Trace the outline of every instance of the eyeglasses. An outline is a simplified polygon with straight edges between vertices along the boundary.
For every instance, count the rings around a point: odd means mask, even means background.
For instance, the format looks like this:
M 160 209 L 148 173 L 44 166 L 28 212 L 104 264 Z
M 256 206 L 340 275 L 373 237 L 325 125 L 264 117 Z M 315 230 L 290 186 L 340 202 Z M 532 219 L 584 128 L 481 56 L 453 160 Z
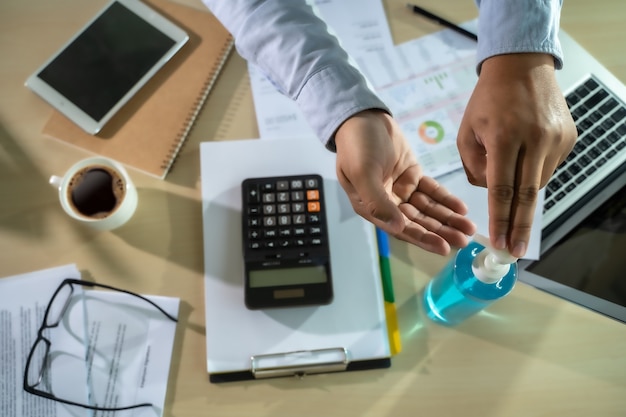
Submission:
M 131 295 L 140 298 L 153 306 L 170 320 L 177 322 L 177 318 L 174 317 L 152 301 L 138 294 L 106 285 L 76 279 L 66 278 L 58 287 L 51 298 L 46 309 L 37 337 L 29 353 L 25 367 L 23 382 L 23 389 L 27 392 L 45 398 L 66 404 L 82 407 L 87 409 L 103 411 L 118 411 L 153 406 L 150 402 L 121 407 L 103 407 L 81 403 L 57 397 L 53 394 L 36 388 L 44 381 L 44 373 L 48 365 L 51 342 L 43 334 L 46 329 L 54 328 L 58 326 L 67 310 L 76 285 L 87 287 L 99 287 Z

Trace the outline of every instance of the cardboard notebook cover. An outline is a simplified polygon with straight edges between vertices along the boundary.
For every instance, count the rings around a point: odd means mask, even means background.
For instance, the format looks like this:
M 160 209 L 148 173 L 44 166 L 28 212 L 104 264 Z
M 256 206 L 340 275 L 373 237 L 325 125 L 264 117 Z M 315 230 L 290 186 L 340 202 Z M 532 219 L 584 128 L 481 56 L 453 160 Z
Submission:
M 43 134 L 94 153 L 112 158 L 130 167 L 163 179 L 170 169 L 232 48 L 233 42 L 232 37 L 218 20 L 209 12 L 165 0 L 150 0 L 144 2 L 184 29 L 189 34 L 189 41 L 150 81 L 111 119 L 97 135 L 89 135 L 59 112 L 55 110 L 43 129 Z
M 279 139 L 205 142 L 200 144 L 204 255 L 207 368 L 211 382 L 222 382 L 297 374 L 355 370 L 390 367 L 393 352 L 390 343 L 374 227 L 354 212 L 335 175 L 335 156 L 315 139 Z M 244 272 L 241 229 L 241 183 L 245 178 L 303 174 L 317 173 L 323 177 L 328 226 L 334 298 L 330 305 L 260 310 L 247 310 L 244 300 Z

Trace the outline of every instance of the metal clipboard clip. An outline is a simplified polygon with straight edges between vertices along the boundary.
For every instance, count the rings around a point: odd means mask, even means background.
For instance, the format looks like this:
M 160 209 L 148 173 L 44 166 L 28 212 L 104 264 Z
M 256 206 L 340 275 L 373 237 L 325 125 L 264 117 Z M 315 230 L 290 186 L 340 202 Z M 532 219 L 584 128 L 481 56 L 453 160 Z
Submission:
M 251 370 L 256 380 L 257 379 L 292 375 L 298 377 L 303 377 L 310 374 L 345 371 L 348 365 L 348 351 L 344 348 L 323 348 L 325 349 L 306 350 L 282 353 L 256 355 L 251 357 Z

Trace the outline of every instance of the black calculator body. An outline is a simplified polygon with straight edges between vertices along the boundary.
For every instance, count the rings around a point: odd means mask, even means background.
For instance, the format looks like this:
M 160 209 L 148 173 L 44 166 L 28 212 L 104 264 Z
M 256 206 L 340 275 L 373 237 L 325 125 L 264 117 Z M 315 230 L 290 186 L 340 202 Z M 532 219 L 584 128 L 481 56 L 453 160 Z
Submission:
M 250 309 L 262 309 L 266 308 L 329 304 L 333 296 L 330 261 L 330 254 L 323 184 L 322 176 L 315 174 L 245 179 L 242 184 L 242 230 L 245 271 L 245 304 Z

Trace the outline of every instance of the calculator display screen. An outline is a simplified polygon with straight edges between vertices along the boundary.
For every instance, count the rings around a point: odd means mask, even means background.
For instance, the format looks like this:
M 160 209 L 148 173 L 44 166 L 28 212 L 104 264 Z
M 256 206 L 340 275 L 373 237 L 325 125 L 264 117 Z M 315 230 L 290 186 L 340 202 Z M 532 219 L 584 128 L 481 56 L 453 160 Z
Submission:
M 249 271 L 249 286 L 252 288 L 257 288 L 278 286 L 295 285 L 315 284 L 326 283 L 328 279 L 326 268 L 322 265 L 292 268 L 253 270 Z

